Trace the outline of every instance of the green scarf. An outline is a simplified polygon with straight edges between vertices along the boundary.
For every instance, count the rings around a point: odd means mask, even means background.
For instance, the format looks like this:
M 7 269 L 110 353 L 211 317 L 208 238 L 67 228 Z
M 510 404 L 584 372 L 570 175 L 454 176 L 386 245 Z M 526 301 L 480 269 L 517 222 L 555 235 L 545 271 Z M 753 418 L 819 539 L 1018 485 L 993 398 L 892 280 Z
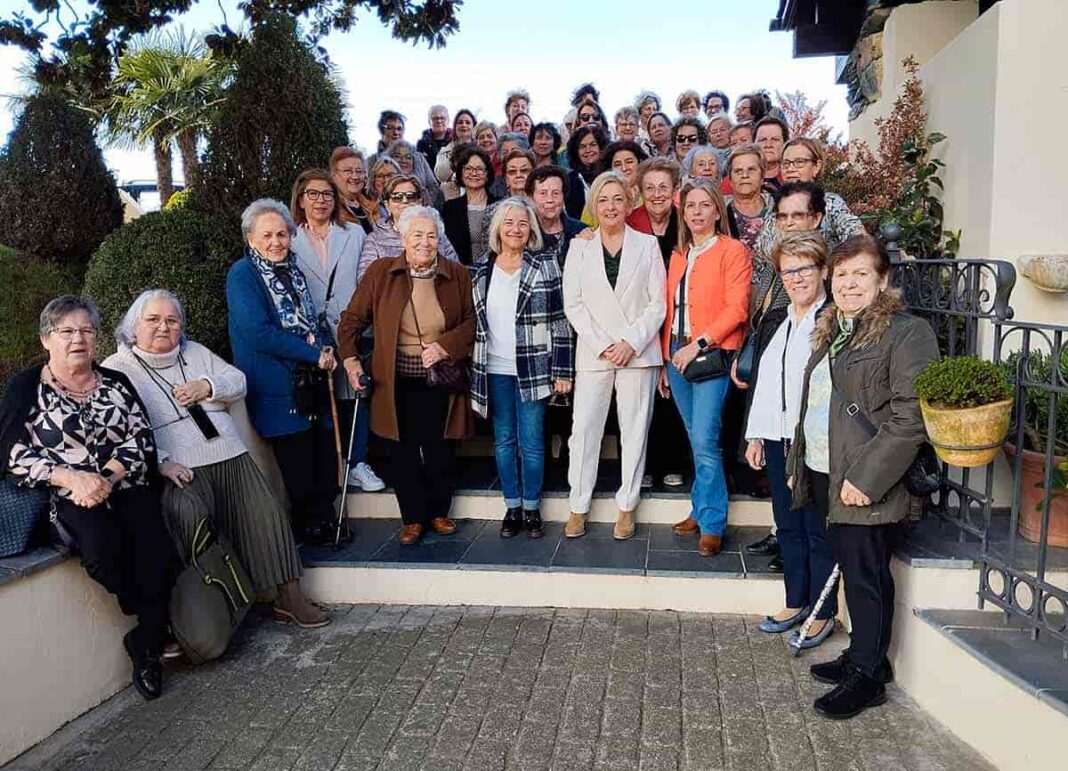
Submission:
M 855 327 L 855 318 L 846 318 L 841 311 L 837 309 L 836 316 L 838 331 L 837 335 L 830 344 L 828 350 L 829 356 L 833 359 L 845 348 L 854 333 Z

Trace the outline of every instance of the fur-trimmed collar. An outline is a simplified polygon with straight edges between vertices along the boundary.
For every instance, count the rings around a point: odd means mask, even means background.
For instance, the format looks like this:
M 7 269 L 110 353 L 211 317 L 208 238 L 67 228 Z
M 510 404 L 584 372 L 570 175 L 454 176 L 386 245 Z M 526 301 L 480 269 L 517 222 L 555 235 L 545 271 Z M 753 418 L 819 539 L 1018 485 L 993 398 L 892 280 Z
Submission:
M 848 347 L 858 349 L 867 347 L 877 342 L 889 328 L 894 316 L 903 311 L 905 307 L 898 291 L 888 289 L 882 291 L 871 304 L 858 315 L 856 321 L 858 326 L 848 343 Z M 827 303 L 817 321 L 812 336 L 813 350 L 821 350 L 827 347 L 837 335 L 837 306 L 833 303 Z

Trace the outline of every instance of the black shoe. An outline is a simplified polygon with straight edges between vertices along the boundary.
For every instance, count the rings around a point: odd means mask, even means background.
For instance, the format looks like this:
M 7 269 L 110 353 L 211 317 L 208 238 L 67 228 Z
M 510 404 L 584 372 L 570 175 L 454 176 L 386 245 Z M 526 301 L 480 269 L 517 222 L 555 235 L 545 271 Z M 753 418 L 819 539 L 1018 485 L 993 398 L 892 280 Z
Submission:
M 508 508 L 500 528 L 500 538 L 510 538 L 515 536 L 523 527 L 523 513 L 521 508 Z
M 757 556 L 774 556 L 780 554 L 780 548 L 778 543 L 776 534 L 770 532 L 766 537 L 745 547 L 746 553 Z
M 532 510 L 523 510 L 523 523 L 527 533 L 528 538 L 540 538 L 544 536 L 542 520 L 538 509 Z
M 767 567 L 768 571 L 774 573 L 784 573 L 784 563 L 781 554 L 777 554 L 769 560 Z
M 851 665 L 846 668 L 845 676 L 841 683 L 828 693 L 814 701 L 815 710 L 830 719 L 841 720 L 852 718 L 868 708 L 882 704 L 886 701 L 885 684 L 865 675 Z
M 123 644 L 133 664 L 132 677 L 132 683 L 145 700 L 154 700 L 162 694 L 162 667 L 159 657 L 146 652 L 137 652 L 133 647 L 132 637 L 133 629 L 124 635 Z
M 847 669 L 851 666 L 847 651 L 843 651 L 841 655 L 835 660 L 813 665 L 810 668 L 810 673 L 817 681 L 833 685 L 837 685 L 843 682 Z M 884 659 L 882 663 L 873 674 L 873 679 L 883 684 L 891 683 L 894 677 L 892 667 L 888 659 Z

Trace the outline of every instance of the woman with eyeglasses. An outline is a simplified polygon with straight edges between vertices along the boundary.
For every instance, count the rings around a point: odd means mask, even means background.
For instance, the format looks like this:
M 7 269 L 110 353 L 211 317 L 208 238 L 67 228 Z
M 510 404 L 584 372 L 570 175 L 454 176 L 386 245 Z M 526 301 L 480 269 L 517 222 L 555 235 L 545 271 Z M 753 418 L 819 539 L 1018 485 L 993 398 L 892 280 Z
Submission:
M 159 464 L 149 418 L 133 384 L 123 373 L 94 364 L 100 314 L 89 300 L 67 295 L 50 300 L 40 315 L 40 340 L 48 359 L 17 374 L 9 382 L 0 410 L 0 479 L 23 486 L 50 489 L 57 525 L 77 547 L 86 573 L 115 596 L 124 614 L 138 617 L 135 626 L 123 636 L 123 645 L 133 664 L 133 683 L 144 699 L 156 699 L 162 692 L 161 655 L 167 632 L 169 597 L 179 563 L 161 517 Z
M 705 129 L 698 118 L 681 118 L 672 126 L 671 141 L 675 161 L 682 165 L 688 152 L 696 146 L 705 144 L 706 140 Z
M 816 231 L 787 232 L 771 254 L 771 261 L 781 281 L 779 290 L 789 299 L 787 305 L 770 307 L 755 326 L 756 348 L 753 373 L 745 402 L 745 460 L 754 471 L 766 470 L 771 488 L 776 535 L 783 562 L 786 597 L 784 609 L 765 618 L 759 628 L 766 633 L 786 632 L 802 623 L 815 604 L 833 568 L 835 561 L 825 523 L 814 505 L 793 508 L 785 470 L 787 452 L 798 422 L 805 369 L 811 349 L 811 339 L 817 316 L 826 303 L 827 247 Z M 823 606 L 803 647 L 816 647 L 832 633 L 837 607 L 837 592 L 832 592 Z
M 474 144 L 489 156 L 493 173 L 495 178 L 499 177 L 502 173 L 500 154 L 499 128 L 492 122 L 483 120 L 478 123 L 474 131 Z M 461 188 L 465 187 L 463 180 L 456 176 L 457 183 Z
M 422 185 L 426 198 L 434 205 L 440 205 L 443 201 L 437 179 L 425 157 L 410 143 L 405 140 L 398 140 L 387 147 L 384 155 L 392 158 L 397 162 L 402 174 L 414 175 Z
M 654 157 L 674 157 L 674 147 L 672 141 L 672 124 L 667 115 L 661 112 L 657 112 L 650 116 L 647 123 L 650 148 Z
M 290 211 L 298 228 L 291 245 L 298 266 L 304 275 L 315 308 L 324 318 L 335 340 L 341 314 L 355 290 L 361 253 L 367 238 L 362 229 L 342 221 L 342 200 L 325 170 L 311 169 L 299 175 L 292 189 Z M 368 491 L 379 491 L 385 486 L 367 461 L 368 453 L 369 423 L 365 416 L 357 422 L 348 478 L 349 483 Z M 343 374 L 337 370 L 334 375 L 344 446 L 348 446 L 348 433 L 351 429 L 356 397 Z
M 588 125 L 598 125 L 607 137 L 610 134 L 606 116 L 600 105 L 593 101 L 587 101 L 580 104 L 577 109 L 576 118 L 576 129 Z
M 342 210 L 342 218 L 359 224 L 366 234 L 371 233 L 378 216 L 377 204 L 367 195 L 366 189 L 368 178 L 366 160 L 362 152 L 347 146 L 340 146 L 332 152 L 329 164 L 330 174 L 341 200 Z
M 489 206 L 497 200 L 490 191 L 495 175 L 491 156 L 480 147 L 469 146 L 462 149 L 455 159 L 454 169 L 456 177 L 462 184 L 465 193 L 460 197 L 446 202 L 441 210 L 445 235 L 455 249 L 461 263 L 469 265 L 483 257 L 487 248 L 483 225 L 486 212 Z
M 382 199 L 382 191 L 386 182 L 392 177 L 402 173 L 396 160 L 384 155 L 379 155 L 372 164 L 369 176 L 369 197 L 373 200 L 376 213 L 375 222 L 389 215 Z
M 567 153 L 570 165 L 568 184 L 568 195 L 564 206 L 568 214 L 577 219 L 582 217 L 587 201 L 587 194 L 593 182 L 602 171 L 604 152 L 608 144 L 607 135 L 599 125 L 586 123 L 577 127 L 568 140 Z
M 395 257 L 403 252 L 403 244 L 396 226 L 401 214 L 408 208 L 414 205 L 425 205 L 424 192 L 418 180 L 414 176 L 402 174 L 391 178 L 383 189 L 383 196 L 388 215 L 377 223 L 373 232 L 364 242 L 359 256 L 356 277 L 357 284 L 362 280 L 368 268 L 378 259 Z M 443 238 L 438 245 L 440 254 L 447 259 L 458 262 L 460 258 L 448 238 Z
M 450 200 L 457 197 L 461 194 L 459 186 L 453 176 L 452 166 L 451 162 L 453 153 L 458 152 L 457 148 L 474 142 L 474 131 L 477 121 L 473 112 L 465 108 L 458 111 L 453 121 L 452 136 L 452 141 L 440 150 L 437 155 L 434 167 L 435 175 L 441 186 L 442 195 L 444 200 Z

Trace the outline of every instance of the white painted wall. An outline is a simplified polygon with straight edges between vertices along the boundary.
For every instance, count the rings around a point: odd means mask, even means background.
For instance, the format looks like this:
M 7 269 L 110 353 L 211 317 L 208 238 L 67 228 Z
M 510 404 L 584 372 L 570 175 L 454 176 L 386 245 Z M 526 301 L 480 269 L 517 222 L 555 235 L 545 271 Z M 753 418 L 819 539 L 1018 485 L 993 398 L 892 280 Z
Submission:
M 122 636 L 132 623 L 121 613 L 114 598 L 89 578 L 76 560 L 68 560 L 25 578 L 0 586 L 0 618 L 4 619 L 0 645 L 0 766 L 54 732 L 60 727 L 130 684 L 131 666 L 122 644 Z

